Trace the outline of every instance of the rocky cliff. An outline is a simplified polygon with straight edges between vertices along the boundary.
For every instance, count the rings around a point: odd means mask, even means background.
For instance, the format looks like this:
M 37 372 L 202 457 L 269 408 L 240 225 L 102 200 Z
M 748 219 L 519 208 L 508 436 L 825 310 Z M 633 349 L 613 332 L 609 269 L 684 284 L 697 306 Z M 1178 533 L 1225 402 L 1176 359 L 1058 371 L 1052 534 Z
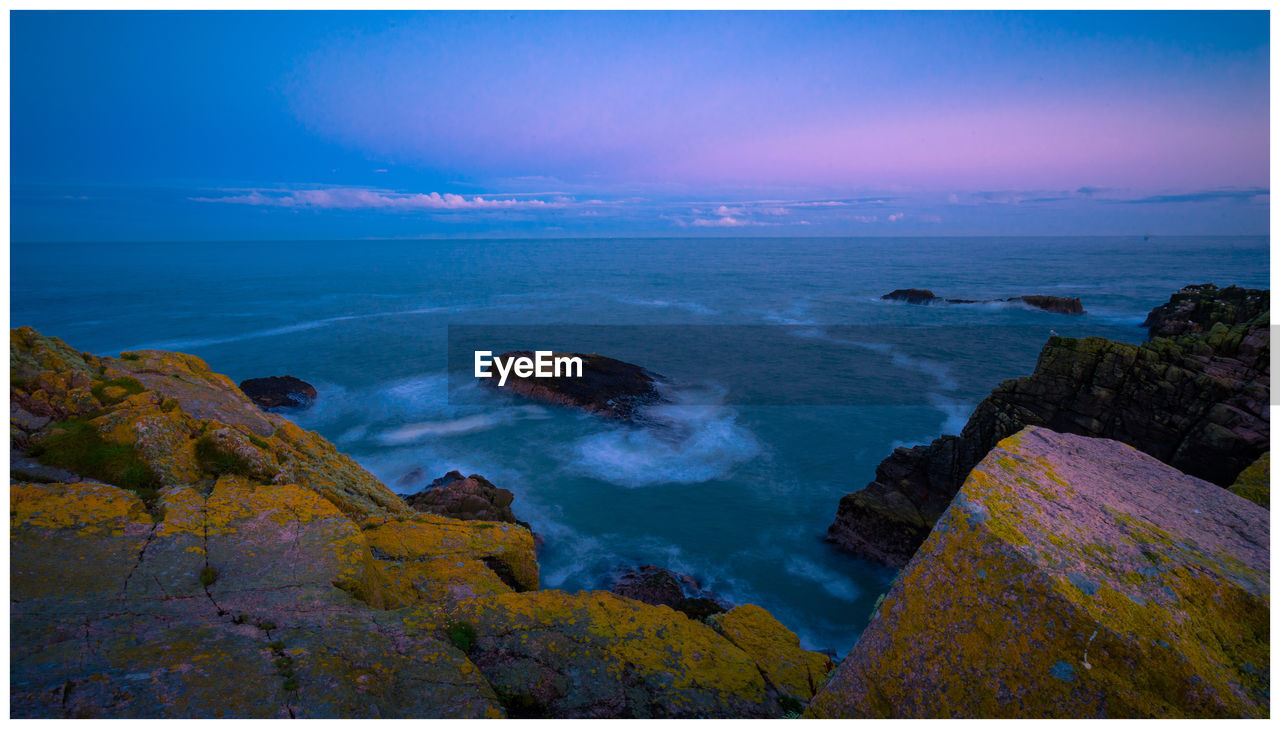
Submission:
M 230 381 L 193 356 L 157 351 L 125 352 L 119 359 L 94 357 L 26 328 L 11 332 L 11 717 L 241 717 L 778 716 L 799 710 L 820 684 L 827 657 L 801 649 L 794 635 L 759 609 L 728 614 L 713 626 L 672 610 L 601 592 L 572 594 L 540 590 L 533 535 L 524 525 L 417 512 L 324 439 L 256 406 Z
M 1188 476 L 1122 443 L 1030 427 L 1001 441 L 975 468 L 926 541 L 898 577 L 862 637 L 807 710 L 814 717 L 1267 717 L 1269 713 L 1269 512 L 1219 486 Z
M 1227 301 L 1215 298 L 1209 289 L 1198 287 L 1195 296 L 1180 294 L 1153 313 L 1153 333 L 1179 327 L 1175 322 L 1198 322 L 1199 331 L 1174 338 L 1157 338 L 1138 346 L 1096 338 L 1078 339 L 1050 337 L 1031 376 L 1002 383 L 978 406 L 959 436 L 945 435 L 928 445 L 897 449 L 877 467 L 876 479 L 863 490 L 842 497 L 827 539 L 860 556 L 901 567 L 921 544 L 971 470 L 998 441 L 1028 425 L 1045 426 L 1061 432 L 1120 440 L 1185 472 L 1226 487 L 1269 447 L 1269 318 L 1266 293 L 1223 288 Z

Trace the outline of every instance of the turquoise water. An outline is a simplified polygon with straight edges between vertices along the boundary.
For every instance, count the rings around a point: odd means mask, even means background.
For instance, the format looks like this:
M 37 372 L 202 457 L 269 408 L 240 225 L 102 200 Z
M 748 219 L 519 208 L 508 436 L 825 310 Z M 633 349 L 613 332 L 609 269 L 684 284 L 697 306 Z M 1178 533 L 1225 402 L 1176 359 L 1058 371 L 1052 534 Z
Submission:
M 332 440 L 390 485 L 409 470 L 478 472 L 516 494 L 515 511 L 548 540 L 541 558 L 543 587 L 596 588 L 618 566 L 653 562 L 694 576 L 731 601 L 760 603 L 799 633 L 808 647 L 846 652 L 893 574 L 837 552 L 821 541 L 841 495 L 864 486 L 891 448 L 958 431 L 973 407 L 1001 379 L 1028 374 L 1049 331 L 1141 342 L 1144 314 L 1183 285 L 1203 282 L 1268 287 L 1268 238 L 1088 238 L 900 239 L 722 239 L 12 245 L 11 325 L 29 325 L 100 355 L 147 347 L 191 351 L 234 379 L 288 373 L 313 382 L 321 394 L 313 409 L 289 416 Z M 514 400 L 447 375 L 447 348 L 492 331 L 479 325 L 530 325 L 510 330 L 513 345 L 595 351 L 641 364 L 665 376 L 669 404 L 650 409 L 638 426 Z M 1090 314 L 1072 318 L 1010 305 L 910 306 L 877 299 L 900 286 L 929 288 L 942 297 L 991 298 L 1028 294 L 1080 296 Z

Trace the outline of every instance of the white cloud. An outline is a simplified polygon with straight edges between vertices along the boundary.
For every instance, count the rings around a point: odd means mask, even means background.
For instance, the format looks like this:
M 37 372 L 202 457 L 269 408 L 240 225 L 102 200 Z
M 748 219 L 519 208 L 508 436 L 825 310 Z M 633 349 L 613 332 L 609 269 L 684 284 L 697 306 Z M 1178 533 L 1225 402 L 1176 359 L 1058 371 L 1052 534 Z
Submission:
M 904 213 L 894 213 L 889 215 L 887 219 L 891 223 L 898 222 L 904 218 Z
M 451 193 L 405 193 L 363 188 L 329 188 L 323 189 L 279 190 L 253 190 L 244 194 L 191 198 L 196 201 L 293 208 L 346 209 L 452 210 L 483 210 L 560 207 L 571 201 L 567 198 L 558 198 L 553 201 L 509 198 L 497 199 L 476 195 L 468 197 Z

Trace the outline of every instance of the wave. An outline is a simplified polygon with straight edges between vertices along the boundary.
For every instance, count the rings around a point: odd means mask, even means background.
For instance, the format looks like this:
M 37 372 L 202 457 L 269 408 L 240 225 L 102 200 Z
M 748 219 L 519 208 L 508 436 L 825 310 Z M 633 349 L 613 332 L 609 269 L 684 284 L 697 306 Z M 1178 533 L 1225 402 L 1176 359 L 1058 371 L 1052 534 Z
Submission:
M 856 602 L 862 594 L 862 590 L 847 576 L 825 568 L 812 561 L 796 556 L 790 556 L 783 567 L 788 574 L 817 583 L 821 588 L 833 597 L 846 602 Z
M 604 431 L 583 437 L 562 454 L 568 470 L 629 488 L 668 483 L 699 483 L 726 477 L 737 466 L 757 456 L 762 448 L 751 431 L 738 423 L 736 411 L 721 404 L 686 404 L 695 401 L 706 402 L 703 395 L 663 393 L 675 402 L 647 407 L 641 410 L 641 424 L 614 424 Z
M 652 308 L 673 309 L 681 309 L 698 315 L 709 316 L 717 314 L 716 310 L 696 302 L 676 301 L 658 298 L 652 299 L 616 296 L 615 300 L 628 305 Z

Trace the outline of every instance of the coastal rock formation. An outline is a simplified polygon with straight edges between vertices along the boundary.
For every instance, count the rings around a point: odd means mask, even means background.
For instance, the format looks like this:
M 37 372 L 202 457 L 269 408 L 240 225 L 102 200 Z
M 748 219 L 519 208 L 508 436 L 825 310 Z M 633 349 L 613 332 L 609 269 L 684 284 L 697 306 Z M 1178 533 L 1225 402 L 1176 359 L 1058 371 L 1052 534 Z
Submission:
M 494 688 L 513 717 L 632 718 L 684 718 L 718 716 L 765 717 L 781 715 L 782 710 L 752 657 L 709 627 L 668 608 L 651 606 L 601 591 L 570 594 L 556 590 L 504 595 L 488 600 L 462 603 L 454 617 L 471 628 L 468 656 Z
M 1205 334 L 1216 322 L 1231 326 L 1244 323 L 1269 310 L 1269 292 L 1264 290 L 1246 289 L 1234 286 L 1221 289 L 1210 283 L 1185 287 L 1173 295 L 1168 303 L 1161 305 L 1150 312 L 1142 326 L 1148 328 L 1150 338 L 1163 337 L 1173 337 L 1188 334 Z
M 500 390 L 508 391 L 537 401 L 576 408 L 607 417 L 625 420 L 633 419 L 639 407 L 660 400 L 654 376 L 640 366 L 595 354 L 555 353 L 555 357 L 578 357 L 583 360 L 582 377 L 552 377 L 548 378 L 518 377 L 513 372 Z M 533 357 L 534 353 L 529 351 L 514 351 L 495 356 L 495 362 L 521 357 Z M 483 384 L 497 388 L 498 377 L 479 380 Z
M 291 376 L 274 376 L 263 378 L 253 378 L 242 381 L 239 386 L 244 393 L 264 410 L 278 408 L 309 407 L 318 395 L 314 386 L 298 378 Z
M 981 304 L 1018 302 L 1053 313 L 1072 314 L 1085 314 L 1080 298 L 1043 295 L 1028 295 L 999 299 L 976 300 L 944 298 L 936 296 L 932 291 L 925 289 L 898 289 L 881 297 L 882 300 L 895 300 L 913 304 L 949 303 L 954 304 Z
M 703 620 L 712 615 L 725 612 L 732 606 L 721 598 L 702 589 L 694 578 L 654 565 L 643 565 L 638 567 L 625 570 L 616 575 L 608 589 L 615 594 L 649 604 L 668 606 L 684 613 L 694 620 Z
M 835 667 L 831 658 L 822 653 L 804 650 L 797 635 L 788 629 L 762 608 L 754 605 L 743 605 L 709 619 L 709 624 L 752 657 L 765 679 L 785 696 L 792 699 L 791 710 L 797 710 L 813 698 L 819 687 L 825 683 L 827 674 Z
M 945 435 L 926 446 L 899 447 L 877 467 L 876 480 L 861 491 L 843 496 L 827 539 L 853 553 L 897 567 L 904 565 L 945 509 L 972 467 L 1001 439 L 1031 424 L 1064 432 L 1119 440 L 1192 475 L 1226 487 L 1269 447 L 1269 344 L 1268 315 L 1265 311 L 1247 322 L 1230 326 L 1217 322 L 1207 333 L 1171 339 L 1160 338 L 1138 346 L 1096 338 L 1076 339 L 1051 336 L 1041 353 L 1033 375 L 1002 383 L 978 406 L 959 436 Z
M 1181 473 L 1122 443 L 1029 428 L 1002 441 L 972 472 L 954 502 L 899 577 L 832 681 L 818 693 L 807 712 L 814 717 L 1107 717 L 1265 717 L 1269 715 L 1269 512 L 1219 487 Z
M 452 471 L 435 480 L 421 491 L 404 497 L 405 502 L 417 511 L 437 514 L 463 520 L 483 520 L 519 524 L 528 528 L 528 524 L 517 519 L 511 509 L 514 497 L 510 490 L 499 488 L 478 474 L 465 477 L 458 471 Z
M 1266 452 L 1251 465 L 1243 471 L 1229 490 L 1234 493 L 1262 506 L 1269 509 L 1269 452 Z
M 717 716 L 782 716 L 791 705 L 762 672 L 792 659 L 790 647 L 775 656 L 744 652 L 735 641 L 677 611 L 604 594 L 540 591 L 534 536 L 520 524 L 419 513 L 319 436 L 258 408 L 230 381 L 189 355 L 149 351 L 99 359 L 25 328 L 11 332 L 11 446 L 14 455 L 10 494 L 11 715 L 15 717 L 288 717 Z

